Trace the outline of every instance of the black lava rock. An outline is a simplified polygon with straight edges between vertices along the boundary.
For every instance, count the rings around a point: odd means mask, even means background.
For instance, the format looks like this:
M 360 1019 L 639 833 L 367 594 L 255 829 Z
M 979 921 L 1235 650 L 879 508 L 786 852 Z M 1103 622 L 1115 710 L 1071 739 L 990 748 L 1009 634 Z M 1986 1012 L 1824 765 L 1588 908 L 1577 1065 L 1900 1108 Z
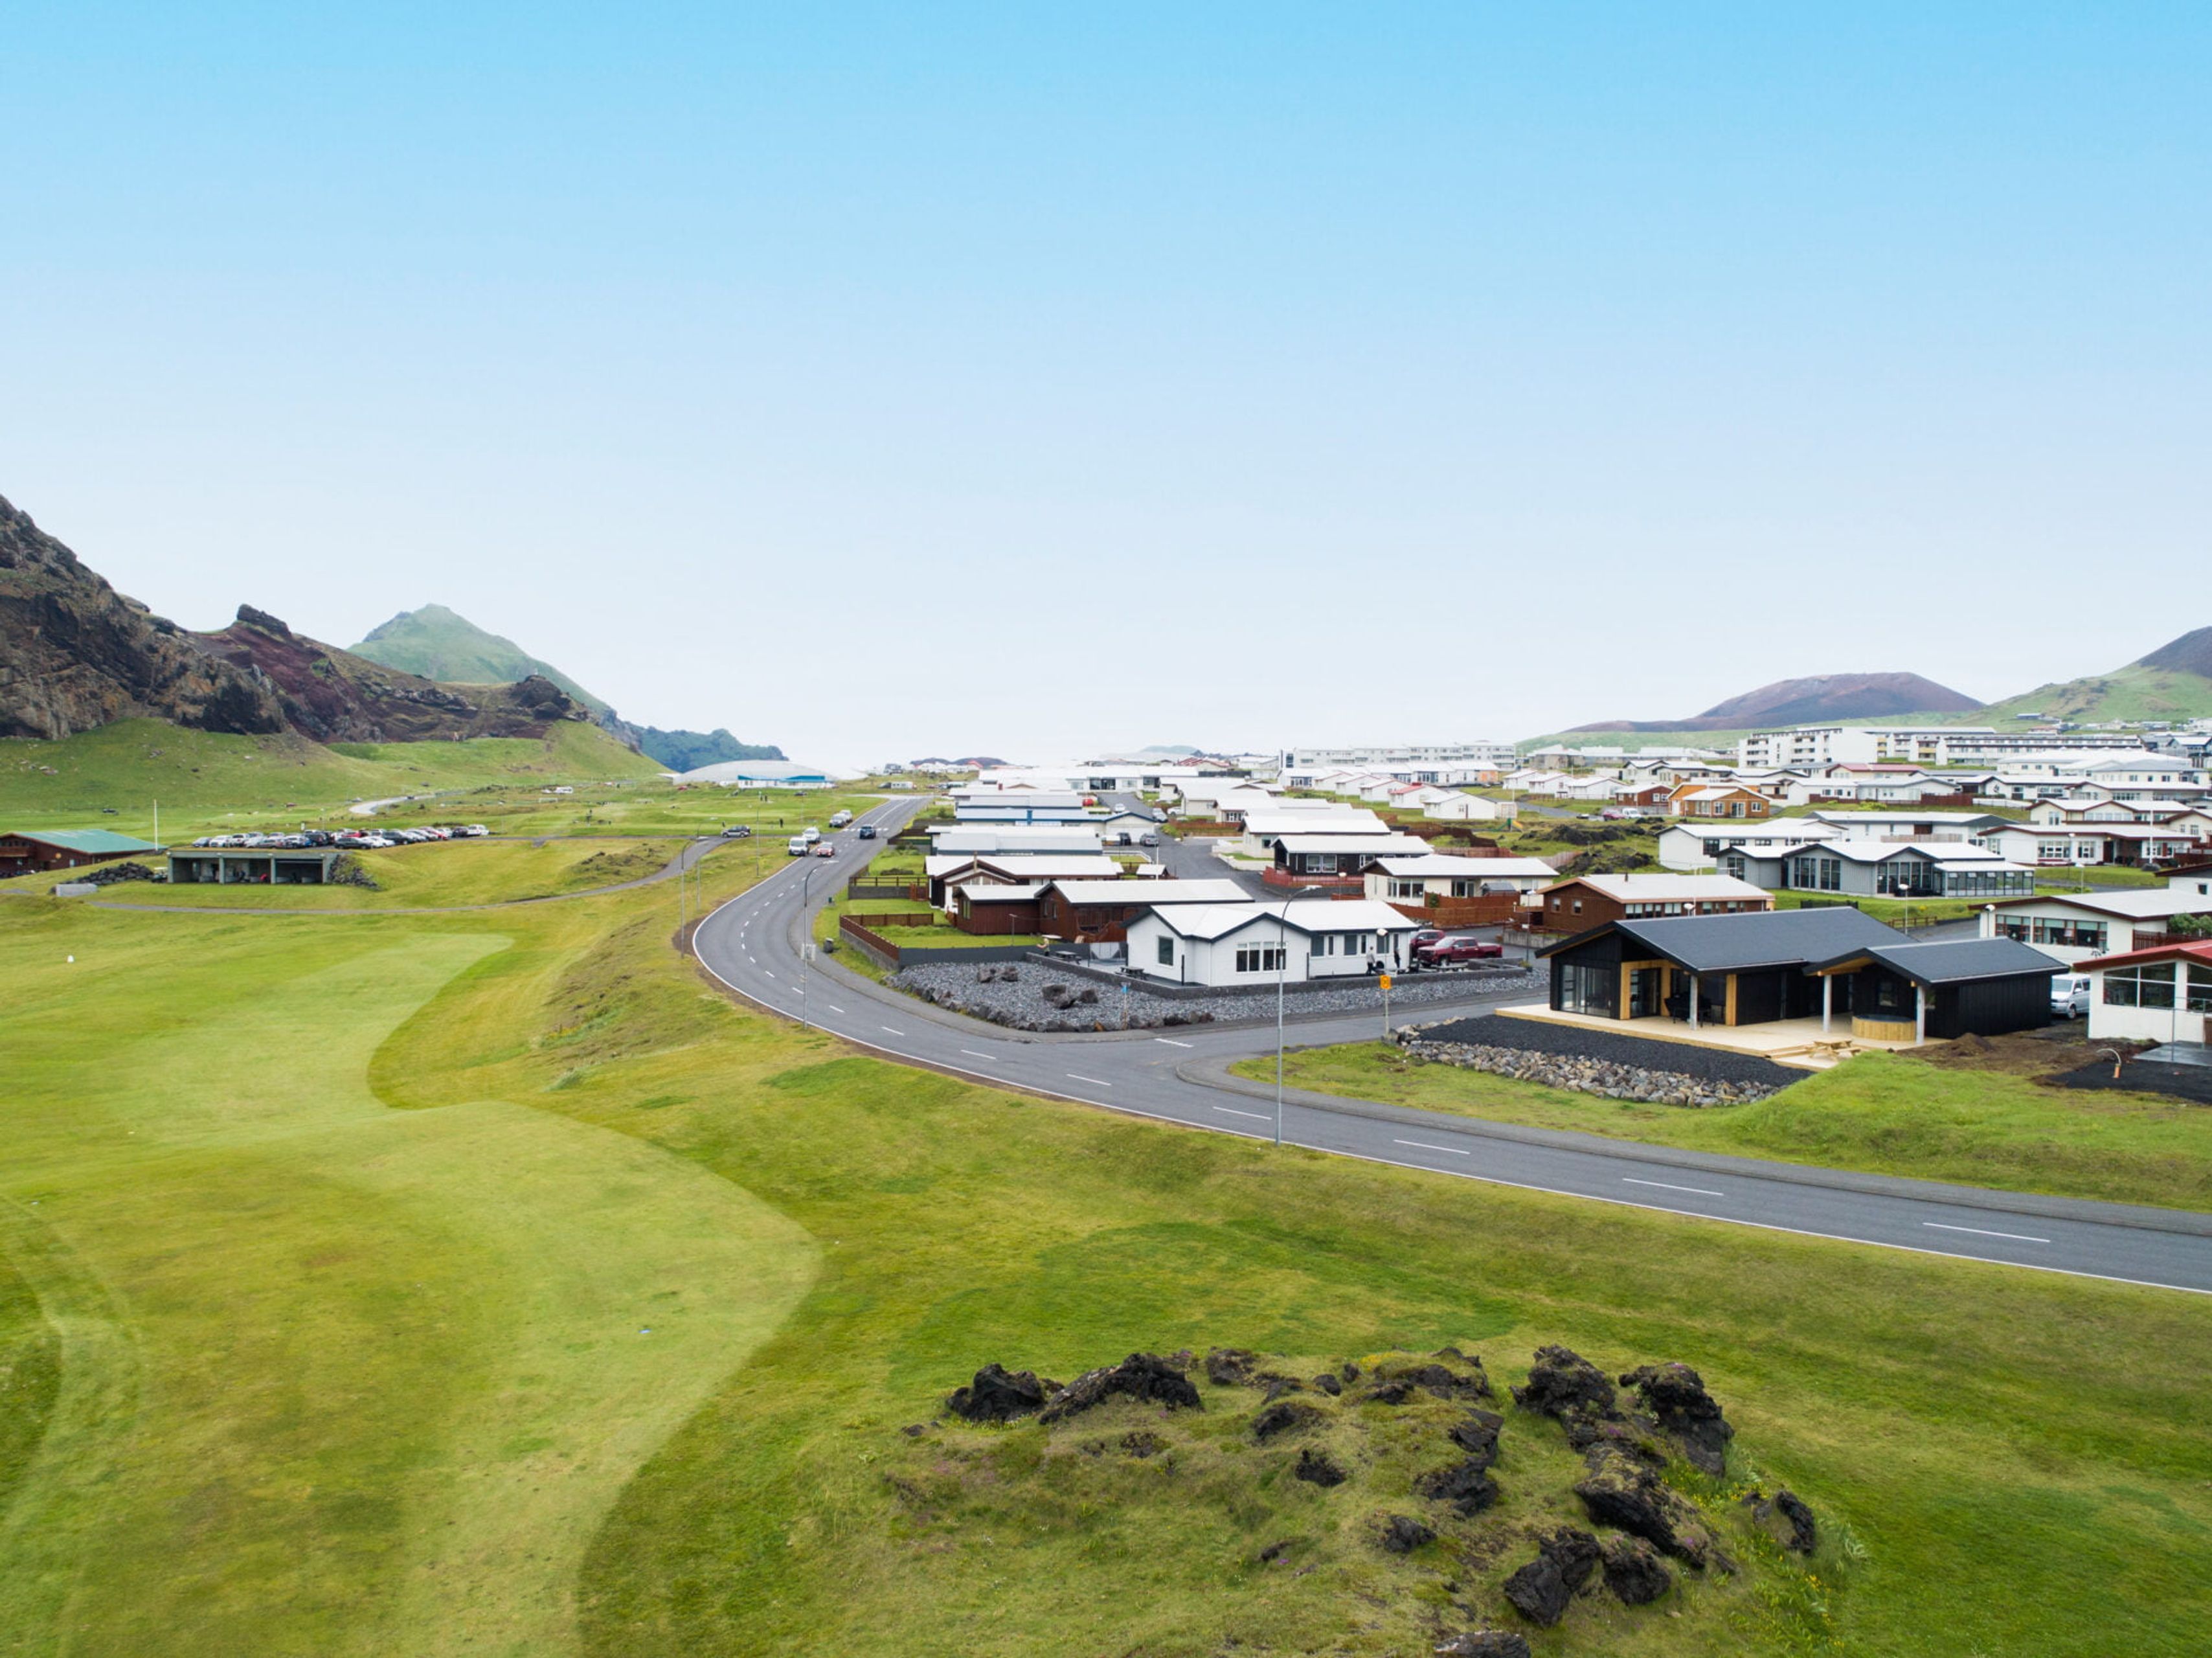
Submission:
M 1196 1387 L 1173 1362 L 1155 1354 L 1130 1354 L 1121 1364 L 1091 1370 L 1055 1392 L 1040 1413 L 1040 1420 L 1048 1423 L 1063 1420 L 1091 1409 L 1115 1397 L 1127 1397 L 1172 1408 L 1204 1409 Z
M 1547 1344 L 1536 1350 L 1527 1385 L 1512 1388 L 1513 1399 L 1524 1408 L 1562 1418 L 1578 1407 L 1607 1416 L 1613 1413 L 1617 1396 L 1613 1385 L 1598 1368 L 1567 1348 Z
M 1414 1486 L 1424 1496 L 1450 1503 L 1462 1517 L 1471 1517 L 1496 1503 L 1500 1489 L 1486 1472 L 1489 1463 L 1472 1457 L 1455 1465 L 1419 1476 Z
M 1786 1488 L 1778 1488 L 1771 1500 L 1755 1490 L 1743 1499 L 1754 1521 L 1786 1548 L 1802 1555 L 1811 1556 L 1817 1547 L 1817 1525 L 1812 1511 L 1803 1501 Z
M 1658 1427 L 1680 1444 L 1688 1460 L 1705 1472 L 1717 1476 L 1723 1474 L 1726 1447 L 1734 1432 L 1695 1370 L 1677 1362 L 1644 1366 L 1620 1376 L 1620 1386 L 1636 1387 Z
M 1602 1545 L 1601 1565 L 1606 1587 L 1623 1603 L 1631 1606 L 1648 1604 L 1663 1595 L 1671 1586 L 1671 1576 L 1651 1545 L 1638 1538 L 1623 1537 L 1610 1539 Z
M 1059 1384 L 1042 1381 L 1032 1372 L 1009 1373 L 994 1362 L 976 1371 L 970 1385 L 956 1390 L 947 1399 L 947 1407 L 953 1414 L 970 1422 L 1004 1423 L 1040 1411 Z
M 1484 1469 L 1495 1466 L 1499 1455 L 1498 1439 L 1504 1418 L 1496 1413 L 1479 1409 L 1472 1410 L 1468 1417 L 1448 1429 L 1448 1436 L 1454 1445 L 1468 1454 L 1469 1460 L 1480 1462 Z
M 1702 1569 L 1711 1545 L 1696 1511 L 1662 1481 L 1649 1466 L 1607 1445 L 1590 1453 L 1585 1478 L 1573 1487 L 1592 1520 L 1650 1541 L 1662 1551 Z
M 1562 1528 L 1540 1541 L 1538 1557 L 1514 1572 L 1501 1588 L 1507 1600 L 1524 1617 L 1543 1627 L 1558 1624 L 1573 1597 L 1601 1562 L 1601 1549 L 1594 1535 L 1572 1528 Z
M 1391 1515 L 1384 1516 L 1379 1539 L 1380 1546 L 1389 1553 L 1406 1554 L 1435 1539 L 1436 1533 L 1420 1521 L 1407 1515 Z
M 1342 1484 L 1349 1478 L 1348 1473 L 1326 1453 L 1308 1447 L 1302 1449 L 1294 1473 L 1295 1478 L 1329 1489 Z
M 1259 1443 L 1266 1443 L 1285 1434 L 1302 1430 L 1320 1418 L 1322 1412 L 1314 1405 L 1294 1400 L 1285 1400 L 1265 1407 L 1254 1417 L 1252 1426 L 1254 1437 Z

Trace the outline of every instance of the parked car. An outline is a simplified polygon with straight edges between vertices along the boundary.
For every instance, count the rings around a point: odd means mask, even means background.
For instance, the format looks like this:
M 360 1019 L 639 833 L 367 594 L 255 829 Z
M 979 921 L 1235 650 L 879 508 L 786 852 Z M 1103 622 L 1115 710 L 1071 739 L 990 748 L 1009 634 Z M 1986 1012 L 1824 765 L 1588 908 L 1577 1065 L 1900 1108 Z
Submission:
M 878 837 L 876 825 L 864 823 L 858 827 L 857 838 L 863 840 L 872 840 Z
M 1138 837 L 1138 844 L 1149 847 L 1160 845 L 1160 837 L 1157 832 L 1146 832 Z
M 2068 1019 L 2086 1017 L 2089 1010 L 2092 981 L 2087 974 L 2055 974 L 2051 982 L 2051 1010 L 2053 1017 Z
M 727 826 L 721 832 L 721 838 L 735 839 L 750 838 L 754 832 L 750 826 L 738 825 Z
M 811 849 L 811 856 L 820 858 L 833 858 L 837 855 L 835 844 L 827 840 L 822 840 L 814 844 Z
M 1440 938 L 1425 946 L 1417 946 L 1413 953 L 1416 964 L 1433 966 L 1462 964 L 1476 960 L 1503 958 L 1503 944 L 1462 935 Z

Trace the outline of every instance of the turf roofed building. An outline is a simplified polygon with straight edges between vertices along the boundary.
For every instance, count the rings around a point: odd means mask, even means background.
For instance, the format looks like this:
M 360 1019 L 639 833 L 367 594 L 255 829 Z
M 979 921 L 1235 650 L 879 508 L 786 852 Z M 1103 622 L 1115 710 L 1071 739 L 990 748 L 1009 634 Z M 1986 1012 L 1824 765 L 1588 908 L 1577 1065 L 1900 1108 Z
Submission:
M 1825 1031 L 1848 1016 L 1853 1035 L 1893 1042 L 1995 1033 L 2041 1027 L 2049 1021 L 2050 978 L 2059 968 L 2049 956 L 2014 941 L 1994 938 L 1923 944 L 1852 908 L 1836 908 L 1611 921 L 1548 948 L 1551 1008 L 1557 1012 L 1626 1021 L 1647 1019 L 1723 1027 L 1817 1017 Z

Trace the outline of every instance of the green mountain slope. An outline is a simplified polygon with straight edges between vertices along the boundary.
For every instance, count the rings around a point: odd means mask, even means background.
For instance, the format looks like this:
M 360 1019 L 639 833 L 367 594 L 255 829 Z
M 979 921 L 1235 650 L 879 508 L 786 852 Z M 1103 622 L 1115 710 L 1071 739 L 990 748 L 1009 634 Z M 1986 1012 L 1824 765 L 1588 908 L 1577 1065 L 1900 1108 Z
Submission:
M 534 674 L 548 679 L 603 716 L 609 706 L 551 665 L 529 655 L 512 641 L 484 631 L 443 605 L 431 604 L 395 616 L 369 632 L 352 652 L 383 664 L 450 684 L 504 684 L 516 682 Z
M 548 679 L 593 710 L 602 726 L 669 770 L 681 771 L 727 760 L 786 759 L 780 747 L 743 743 L 723 728 L 707 733 L 637 726 L 621 719 L 611 706 L 541 659 L 532 656 L 508 638 L 485 631 L 445 606 L 432 604 L 398 614 L 370 631 L 353 652 L 378 662 L 450 683 L 499 684 L 516 682 L 533 674 Z

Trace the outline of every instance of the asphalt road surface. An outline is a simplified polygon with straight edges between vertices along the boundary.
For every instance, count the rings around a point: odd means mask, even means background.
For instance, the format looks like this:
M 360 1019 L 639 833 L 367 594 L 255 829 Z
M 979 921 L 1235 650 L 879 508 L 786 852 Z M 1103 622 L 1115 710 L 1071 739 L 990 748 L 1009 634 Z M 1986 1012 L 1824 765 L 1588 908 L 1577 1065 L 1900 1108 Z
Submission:
M 836 835 L 837 861 L 799 860 L 713 912 L 698 928 L 693 945 L 706 968 L 738 996 L 890 1058 L 1025 1091 L 1184 1125 L 1468 1179 L 1788 1232 L 2212 1295 L 2212 1216 L 2007 1192 L 1683 1151 L 1288 1090 L 1279 1105 L 1273 1087 L 1225 1075 L 1231 1060 L 1275 1051 L 1272 999 L 1256 998 L 1255 1024 L 1067 1036 L 1012 1032 L 904 997 L 823 959 L 802 961 L 802 887 L 816 906 L 883 842 L 859 842 L 849 829 Z M 1300 1047 L 1381 1036 L 1380 1017 L 1364 1014 L 1292 1018 L 1287 1039 Z M 872 809 L 862 818 L 888 832 L 910 815 L 919 802 L 894 802 Z M 1462 1003 L 1423 1003 L 1420 1017 L 1483 1010 L 1480 997 Z

